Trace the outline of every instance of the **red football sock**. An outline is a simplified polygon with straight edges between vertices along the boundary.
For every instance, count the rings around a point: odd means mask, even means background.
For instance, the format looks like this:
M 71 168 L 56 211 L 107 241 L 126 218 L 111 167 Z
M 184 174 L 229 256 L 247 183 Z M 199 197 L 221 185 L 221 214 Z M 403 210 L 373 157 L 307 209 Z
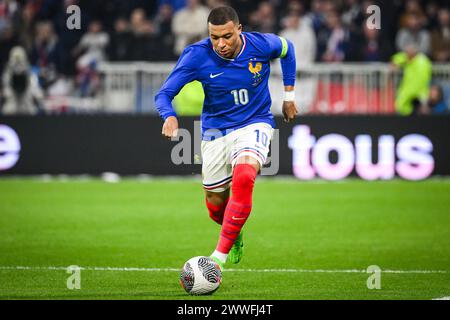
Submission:
M 222 253 L 228 254 L 247 219 L 251 211 L 252 205 L 252 195 L 257 172 L 253 166 L 249 164 L 237 164 L 234 168 L 231 191 L 232 193 L 231 199 L 226 207 L 219 241 L 217 245 L 216 250 Z
M 225 202 L 220 205 L 215 205 L 209 202 L 207 198 L 205 200 L 206 202 L 206 206 L 209 212 L 209 215 L 212 220 L 221 225 L 222 225 L 225 209 L 228 203 L 229 199 L 228 197 L 225 201 Z

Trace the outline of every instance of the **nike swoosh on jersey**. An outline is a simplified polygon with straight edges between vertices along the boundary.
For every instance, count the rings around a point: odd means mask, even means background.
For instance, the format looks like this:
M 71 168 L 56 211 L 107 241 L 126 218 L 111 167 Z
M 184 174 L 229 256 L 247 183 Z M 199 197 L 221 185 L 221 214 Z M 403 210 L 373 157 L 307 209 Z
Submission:
M 225 72 L 223 72 L 213 75 L 214 74 L 210 73 L 210 78 L 214 78 L 219 76 L 223 74 Z
M 237 218 L 234 216 L 232 216 L 232 219 L 235 220 L 244 220 L 247 218 Z

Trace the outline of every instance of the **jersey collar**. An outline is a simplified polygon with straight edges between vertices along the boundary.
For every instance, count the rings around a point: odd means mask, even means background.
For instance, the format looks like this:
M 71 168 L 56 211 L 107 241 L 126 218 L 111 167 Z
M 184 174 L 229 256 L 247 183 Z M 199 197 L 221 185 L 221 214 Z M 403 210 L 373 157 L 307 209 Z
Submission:
M 240 36 L 243 43 L 241 50 L 237 56 L 235 58 L 231 59 L 222 57 L 222 56 L 215 51 L 213 47 L 212 48 L 212 49 L 217 56 L 224 60 L 230 61 L 234 61 L 244 52 L 246 45 L 246 38 L 244 34 L 242 32 Z M 212 46 L 212 43 L 211 44 Z

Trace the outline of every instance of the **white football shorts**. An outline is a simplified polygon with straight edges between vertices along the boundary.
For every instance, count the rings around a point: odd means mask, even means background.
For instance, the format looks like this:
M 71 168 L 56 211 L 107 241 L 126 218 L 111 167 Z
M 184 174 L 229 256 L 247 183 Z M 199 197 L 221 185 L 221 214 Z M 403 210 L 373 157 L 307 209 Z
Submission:
M 211 141 L 202 141 L 201 145 L 202 159 L 202 172 L 203 186 L 205 190 L 213 192 L 222 192 L 229 188 L 232 178 L 232 170 L 238 158 L 244 156 L 249 156 L 257 160 L 262 168 L 266 162 L 269 151 L 270 143 L 273 137 L 274 130 L 268 123 L 254 123 L 242 128 L 237 129 L 226 135 Z

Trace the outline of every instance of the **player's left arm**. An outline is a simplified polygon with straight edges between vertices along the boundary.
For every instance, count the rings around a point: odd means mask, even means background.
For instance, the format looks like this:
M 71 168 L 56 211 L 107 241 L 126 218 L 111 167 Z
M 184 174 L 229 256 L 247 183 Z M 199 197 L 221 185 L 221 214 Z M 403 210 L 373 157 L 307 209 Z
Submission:
M 270 52 L 270 58 L 273 59 L 280 58 L 281 67 L 282 69 L 284 89 L 284 97 L 282 109 L 285 122 L 293 121 L 298 113 L 297 104 L 296 106 L 295 98 L 296 65 L 295 49 L 291 41 L 273 34 L 266 34 L 266 39 L 269 44 Z

